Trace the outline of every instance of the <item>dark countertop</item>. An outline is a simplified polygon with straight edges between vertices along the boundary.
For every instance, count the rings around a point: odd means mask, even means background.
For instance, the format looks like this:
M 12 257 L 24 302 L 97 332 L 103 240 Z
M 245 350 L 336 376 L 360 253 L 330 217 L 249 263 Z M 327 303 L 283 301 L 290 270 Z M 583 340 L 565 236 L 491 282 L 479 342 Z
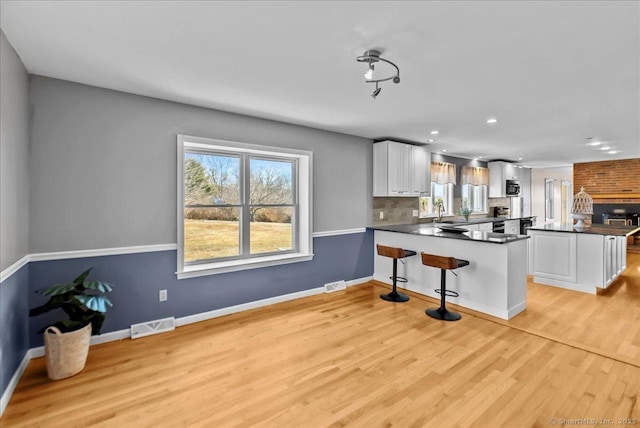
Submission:
M 460 233 L 446 232 L 431 224 L 418 224 L 379 226 L 373 226 L 368 229 L 425 236 L 480 242 L 503 244 L 520 240 L 529 239 L 528 235 L 518 235 L 479 231 L 467 231 Z
M 552 223 L 548 224 L 544 224 L 527 228 L 533 230 L 558 232 L 591 234 L 621 236 L 629 236 L 634 234 L 640 232 L 640 226 L 630 226 L 612 225 L 594 224 L 591 226 L 586 228 L 576 229 L 572 223 Z
M 468 225 L 504 221 L 515 220 L 536 218 L 536 216 L 528 216 L 524 217 L 516 217 L 512 218 L 500 217 L 485 217 L 483 218 L 479 217 L 471 218 L 467 221 L 463 220 L 464 219 L 445 220 L 442 222 L 433 222 L 436 224 L 441 224 L 462 225 Z

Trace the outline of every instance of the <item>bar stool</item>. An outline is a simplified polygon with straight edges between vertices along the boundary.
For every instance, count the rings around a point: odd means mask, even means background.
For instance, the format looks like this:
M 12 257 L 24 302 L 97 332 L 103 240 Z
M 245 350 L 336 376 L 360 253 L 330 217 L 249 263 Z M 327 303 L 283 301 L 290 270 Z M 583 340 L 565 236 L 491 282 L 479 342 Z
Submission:
M 402 259 L 418 254 L 414 251 L 408 250 L 400 248 L 384 246 L 377 243 L 377 251 L 379 256 L 389 257 L 393 259 L 393 274 L 390 278 L 393 283 L 393 287 L 391 293 L 385 294 L 381 294 L 380 296 L 383 300 L 395 302 L 405 302 L 409 300 L 409 296 L 405 294 L 397 292 L 396 286 L 397 282 L 406 283 L 408 279 L 397 276 L 397 265 L 398 259 Z
M 441 288 L 434 291 L 440 294 L 441 298 L 440 308 L 432 308 L 426 309 L 425 313 L 429 316 L 436 319 L 448 321 L 455 321 L 461 318 L 460 314 L 447 310 L 445 303 L 445 296 L 458 297 L 458 293 L 450 290 L 446 290 L 446 271 L 455 269 L 466 266 L 470 264 L 468 260 L 457 259 L 453 257 L 448 257 L 429 254 L 421 252 L 422 264 L 426 266 L 436 267 L 441 269 Z

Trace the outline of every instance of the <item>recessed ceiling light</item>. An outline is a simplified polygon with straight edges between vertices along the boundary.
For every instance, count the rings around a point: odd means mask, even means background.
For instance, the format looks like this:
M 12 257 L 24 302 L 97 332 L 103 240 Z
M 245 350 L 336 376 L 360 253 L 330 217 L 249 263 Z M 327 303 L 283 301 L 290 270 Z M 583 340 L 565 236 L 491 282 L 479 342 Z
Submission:
M 523 158 L 521 157 L 519 157 L 518 160 L 523 160 Z
M 486 123 L 489 124 L 493 124 L 497 123 L 498 120 L 495 118 L 490 118 L 486 120 Z
M 430 143 L 433 143 L 437 140 L 433 139 L 428 139 L 429 144 Z
M 615 150 L 614 150 L 612 150 L 607 153 L 609 154 L 615 154 L 619 152 Z
M 611 148 L 608 146 L 603 146 L 605 147 L 601 147 L 600 150 L 608 150 Z
M 438 135 L 439 133 L 439 131 L 437 130 L 433 130 L 429 133 L 432 135 Z
M 601 142 L 599 141 L 596 141 L 588 143 L 588 145 L 593 146 L 597 146 L 601 144 Z
M 478 159 L 482 159 L 484 157 L 482 156 L 478 156 Z
M 447 152 L 448 150 L 447 149 L 443 149 L 442 152 Z

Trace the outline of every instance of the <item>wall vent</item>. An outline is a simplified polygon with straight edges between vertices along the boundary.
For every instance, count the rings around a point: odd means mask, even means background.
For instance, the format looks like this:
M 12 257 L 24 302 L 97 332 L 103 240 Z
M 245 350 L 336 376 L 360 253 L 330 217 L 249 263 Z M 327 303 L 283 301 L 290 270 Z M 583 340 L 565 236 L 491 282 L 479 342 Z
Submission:
M 131 338 L 134 339 L 168 331 L 174 330 L 176 326 L 175 317 L 171 317 L 169 318 L 161 319 L 138 324 L 131 325 Z
M 339 281 L 328 283 L 324 285 L 325 293 L 328 293 L 340 290 L 342 290 L 346 289 L 346 283 L 344 280 L 340 280 L 342 281 Z

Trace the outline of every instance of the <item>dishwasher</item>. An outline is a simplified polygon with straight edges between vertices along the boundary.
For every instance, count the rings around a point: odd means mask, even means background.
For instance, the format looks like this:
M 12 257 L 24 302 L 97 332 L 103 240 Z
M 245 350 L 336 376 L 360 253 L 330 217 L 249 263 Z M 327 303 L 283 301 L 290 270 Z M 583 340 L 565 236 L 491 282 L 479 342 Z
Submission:
M 505 233 L 505 222 L 503 221 L 496 221 L 494 222 L 493 223 L 493 232 L 496 233 Z

